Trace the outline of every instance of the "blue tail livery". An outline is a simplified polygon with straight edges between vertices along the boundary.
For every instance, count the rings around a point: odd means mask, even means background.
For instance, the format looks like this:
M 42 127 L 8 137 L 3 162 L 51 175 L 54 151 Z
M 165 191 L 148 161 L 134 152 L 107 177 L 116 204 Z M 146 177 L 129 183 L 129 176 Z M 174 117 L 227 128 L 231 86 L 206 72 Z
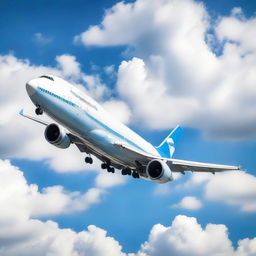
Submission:
M 157 149 L 159 153 L 162 157 L 171 158 L 175 150 L 175 146 L 177 146 L 177 142 L 178 143 L 181 136 L 183 130 L 181 126 L 176 126 L 176 128 L 171 131 L 171 132 L 156 149 Z

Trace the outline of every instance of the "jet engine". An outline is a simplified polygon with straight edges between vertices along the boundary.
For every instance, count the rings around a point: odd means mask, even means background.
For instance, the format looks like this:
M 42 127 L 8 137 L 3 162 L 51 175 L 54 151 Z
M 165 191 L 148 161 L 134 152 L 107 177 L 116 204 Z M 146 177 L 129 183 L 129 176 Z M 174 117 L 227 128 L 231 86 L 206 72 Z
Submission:
M 51 144 L 59 148 L 67 148 L 70 146 L 71 142 L 69 137 L 65 131 L 56 124 L 52 123 L 47 126 L 44 133 L 46 140 Z
M 165 161 L 157 159 L 154 159 L 149 162 L 146 168 L 146 171 L 149 178 L 154 181 L 158 183 L 165 183 L 173 180 L 172 172 L 168 165 L 167 165 Z

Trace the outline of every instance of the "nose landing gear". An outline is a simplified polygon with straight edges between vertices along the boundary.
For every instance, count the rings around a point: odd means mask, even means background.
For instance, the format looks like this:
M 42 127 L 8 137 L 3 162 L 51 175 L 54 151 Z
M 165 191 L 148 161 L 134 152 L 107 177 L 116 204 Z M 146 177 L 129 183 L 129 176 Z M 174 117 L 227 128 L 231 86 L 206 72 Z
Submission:
M 43 110 L 42 109 L 38 104 L 37 107 L 35 110 L 36 115 L 42 115 L 43 114 Z

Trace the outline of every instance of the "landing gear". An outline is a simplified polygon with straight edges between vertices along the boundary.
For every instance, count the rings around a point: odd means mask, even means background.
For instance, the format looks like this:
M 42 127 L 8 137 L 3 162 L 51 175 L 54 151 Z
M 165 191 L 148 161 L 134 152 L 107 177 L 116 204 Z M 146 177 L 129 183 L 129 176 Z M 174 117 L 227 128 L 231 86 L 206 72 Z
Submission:
M 132 177 L 135 178 L 140 178 L 139 174 L 135 171 L 132 172 Z
M 93 159 L 92 158 L 87 156 L 85 159 L 85 162 L 91 164 L 93 163 Z
M 35 110 L 36 115 L 42 115 L 43 114 L 43 110 L 42 109 L 38 104 L 37 107 Z
M 111 173 L 115 173 L 115 169 L 114 168 L 110 166 L 110 161 L 106 161 L 108 162 L 104 162 L 101 164 L 101 168 L 103 169 L 107 169 L 107 171 Z
M 101 166 L 102 169 L 107 169 L 108 166 L 107 163 L 102 163 Z
M 115 169 L 112 167 L 108 167 L 107 170 L 108 172 L 115 173 Z
M 132 173 L 130 168 L 126 168 L 122 169 L 121 173 L 123 174 L 121 175 L 131 175 Z

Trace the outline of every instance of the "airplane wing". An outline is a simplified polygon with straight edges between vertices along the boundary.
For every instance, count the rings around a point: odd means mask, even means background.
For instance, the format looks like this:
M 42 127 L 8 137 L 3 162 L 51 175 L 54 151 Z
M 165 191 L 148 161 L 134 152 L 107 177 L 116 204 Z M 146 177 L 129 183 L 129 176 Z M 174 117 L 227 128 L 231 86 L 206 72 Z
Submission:
M 26 113 L 25 113 L 23 109 L 21 109 L 19 113 L 20 115 L 24 117 L 39 123 L 46 126 L 50 124 L 50 123 L 47 122 L 32 116 Z
M 94 151 L 93 150 L 90 146 L 90 145 L 80 138 L 74 134 L 67 132 L 67 134 L 69 137 L 72 143 L 76 145 L 80 152 L 86 152 L 87 154 L 92 153 L 95 155 L 98 153 Z M 48 126 L 50 123 L 44 120 L 40 119 L 28 114 L 22 109 L 21 109 L 19 113 L 22 116 L 36 122 L 46 126 Z
M 88 149 L 84 144 L 84 143 L 81 139 L 74 135 L 70 133 L 68 133 L 69 136 L 71 140 L 71 142 L 75 144 L 81 152 L 87 152 L 88 150 Z M 41 119 L 35 117 L 26 113 L 25 113 L 23 109 L 21 109 L 19 113 L 22 116 L 36 122 L 46 126 L 48 126 L 50 123 Z
M 167 164 L 171 169 L 172 171 L 177 172 L 191 171 L 194 172 L 209 172 L 213 173 L 217 172 L 228 171 L 240 170 L 240 168 L 236 166 L 222 165 L 206 163 L 190 161 L 181 160 L 177 159 L 169 159 L 168 161 L 167 159 Z
M 154 159 L 157 159 L 165 161 L 172 171 L 184 173 L 185 171 L 202 172 L 209 172 L 213 173 L 217 172 L 228 171 L 240 170 L 240 168 L 236 166 L 222 165 L 205 163 L 176 159 L 168 158 L 164 158 L 160 156 L 155 156 L 151 154 L 145 152 L 130 145 L 118 142 L 115 142 L 114 145 L 133 155 L 141 164 L 145 166 L 149 162 Z

